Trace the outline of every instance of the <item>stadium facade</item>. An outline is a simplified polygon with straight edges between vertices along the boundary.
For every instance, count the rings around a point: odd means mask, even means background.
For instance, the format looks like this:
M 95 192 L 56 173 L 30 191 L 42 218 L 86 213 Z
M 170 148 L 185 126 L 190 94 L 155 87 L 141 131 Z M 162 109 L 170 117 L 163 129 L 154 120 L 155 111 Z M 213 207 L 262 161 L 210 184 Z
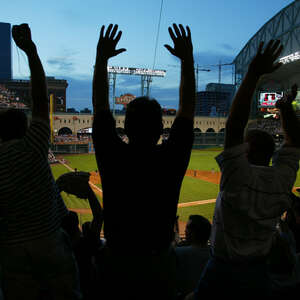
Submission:
M 0 108 L 15 107 L 23 109 L 29 109 L 31 103 L 30 80 L 20 79 L 13 79 L 12 64 L 12 51 L 11 47 L 12 43 L 11 30 L 11 24 L 0 22 L 0 67 Z M 54 77 L 47 77 L 48 95 L 53 94 L 54 96 L 54 112 L 66 112 L 66 91 L 68 84 L 66 80 L 61 79 L 57 79 Z
M 195 115 L 198 116 L 223 117 L 227 117 L 229 110 L 231 101 L 235 90 L 235 86 L 231 84 L 211 83 L 206 85 L 206 90 L 204 91 L 197 92 L 196 99 Z
M 264 92 L 275 93 L 280 94 L 289 90 L 292 84 L 297 83 L 300 87 L 300 1 L 298 0 L 290 4 L 280 11 L 258 30 L 256 34 L 251 38 L 239 53 L 234 60 L 235 72 L 235 83 L 238 88 L 247 71 L 249 64 L 255 55 L 261 41 L 265 41 L 265 45 L 271 40 L 280 40 L 284 47 L 284 49 L 279 59 L 284 65 L 276 71 L 274 73 L 263 76 L 259 82 L 254 96 L 255 98 L 253 103 L 251 116 L 254 117 L 257 115 L 259 104 L 260 94 Z

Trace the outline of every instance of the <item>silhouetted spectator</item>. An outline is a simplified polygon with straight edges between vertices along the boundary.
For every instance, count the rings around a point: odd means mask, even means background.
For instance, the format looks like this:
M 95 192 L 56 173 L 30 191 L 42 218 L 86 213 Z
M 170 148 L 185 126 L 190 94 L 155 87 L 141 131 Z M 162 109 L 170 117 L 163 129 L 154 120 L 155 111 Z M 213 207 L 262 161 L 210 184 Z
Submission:
M 48 161 L 49 139 L 50 133 L 48 99 L 46 83 L 44 71 L 38 55 L 36 47 L 31 38 L 31 31 L 27 24 L 13 26 L 12 34 L 17 46 L 25 52 L 28 58 L 31 75 L 32 111 L 32 121 L 28 129 L 26 115 L 18 110 L 8 110 L 0 114 L 0 137 L 2 141 L 0 148 L 0 208 L 3 225 L 0 237 L 0 263 L 2 268 L 4 296 L 6 300 L 17 299 L 40 299 L 39 296 L 43 293 L 48 295 L 49 299 L 81 299 L 77 266 L 67 234 L 60 228 L 62 219 L 67 214 L 67 210 L 57 189 Z
M 265 132 L 257 130 L 248 131 L 244 139 L 244 130 L 248 121 L 253 95 L 259 78 L 264 74 L 273 72 L 280 67 L 281 63 L 275 63 L 283 48 L 278 41 L 271 40 L 263 51 L 263 42 L 259 46 L 258 51 L 251 63 L 241 85 L 234 98 L 226 125 L 224 151 L 216 158 L 222 173 L 220 189 L 216 203 L 212 227 L 211 242 L 212 256 L 201 277 L 196 294 L 196 299 L 206 296 L 222 295 L 237 298 L 252 298 L 258 295 L 265 296 L 270 293 L 270 280 L 267 265 L 267 257 L 272 246 L 272 238 L 276 230 L 276 226 L 281 216 L 291 205 L 291 200 L 289 196 L 296 178 L 297 171 L 299 166 L 300 150 L 299 124 L 291 106 L 281 110 L 283 128 L 286 134 L 286 145 L 282 147 L 274 158 L 272 168 L 269 164 L 275 147 L 272 137 Z M 293 89 L 293 98 L 297 95 Z
M 295 194 L 291 193 L 292 203 L 291 207 L 287 212 L 286 217 L 286 221 L 291 231 L 293 232 L 296 245 L 296 253 L 300 253 L 300 197 L 296 196 Z
M 93 89 L 93 104 L 94 108 L 93 137 L 97 162 L 102 181 L 104 208 L 104 231 L 110 253 L 114 278 L 121 278 L 122 286 L 118 286 L 118 290 L 112 288 L 115 298 L 120 290 L 125 298 L 132 293 L 149 298 L 159 295 L 165 299 L 171 299 L 174 295 L 175 256 L 170 246 L 173 239 L 177 206 L 181 184 L 189 161 L 193 140 L 193 123 L 195 100 L 195 79 L 192 42 L 189 28 L 184 29 L 183 25 L 173 25 L 173 29 L 169 27 L 169 32 L 174 44 L 174 48 L 165 45 L 170 52 L 181 60 L 181 76 L 179 108 L 167 142 L 157 146 L 163 128 L 161 107 L 157 101 L 146 97 L 138 97 L 128 104 L 125 119 L 125 131 L 129 140 L 128 144 L 122 141 L 116 131 L 115 121 L 110 111 L 109 104 L 107 70 L 108 59 L 126 50 L 124 48 L 116 50 L 116 46 L 120 39 L 122 31 L 118 32 L 118 26 L 110 24 L 105 33 L 103 25 L 101 29 L 94 72 Z
M 207 263 L 210 256 L 210 249 L 208 245 L 208 242 L 211 230 L 211 225 L 209 221 L 204 217 L 200 215 L 190 215 L 186 226 L 185 233 L 187 246 L 176 247 L 177 269 L 177 282 L 176 280 L 177 293 L 182 296 L 187 294 L 193 291 L 196 287 L 198 281 L 199 281 L 201 273 Z
M 296 244 L 293 233 L 289 228 L 288 224 L 286 220 L 280 220 L 277 226 L 277 230 L 273 237 L 273 243 L 270 252 L 268 256 L 268 267 L 270 275 L 271 281 L 271 297 L 285 297 L 292 296 L 300 293 L 300 262 L 299 258 L 296 253 Z
M 85 300 L 95 299 L 98 292 L 99 287 L 97 284 L 97 269 L 95 263 L 96 256 L 99 256 L 97 252 L 102 246 L 100 238 L 100 232 L 102 227 L 103 215 L 102 208 L 97 198 L 89 184 L 90 173 L 86 172 L 69 172 L 60 176 L 56 181 L 60 191 L 63 191 L 83 199 L 88 199 L 92 211 L 93 217 L 92 222 L 85 222 L 82 226 L 82 231 L 80 231 L 79 224 L 79 219 L 77 213 L 72 211 L 63 219 L 62 227 L 69 235 L 71 240 L 72 246 L 79 268 L 80 281 L 83 297 Z

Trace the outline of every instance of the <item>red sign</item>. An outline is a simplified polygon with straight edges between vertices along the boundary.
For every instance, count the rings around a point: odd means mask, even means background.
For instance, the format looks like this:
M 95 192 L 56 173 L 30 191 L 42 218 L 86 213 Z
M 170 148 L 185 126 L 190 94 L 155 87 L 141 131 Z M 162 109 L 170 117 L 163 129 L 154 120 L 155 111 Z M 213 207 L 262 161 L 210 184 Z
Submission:
M 137 97 L 131 94 L 125 94 L 123 95 L 119 96 L 121 97 L 116 97 L 115 102 L 117 104 L 121 104 L 125 106 Z

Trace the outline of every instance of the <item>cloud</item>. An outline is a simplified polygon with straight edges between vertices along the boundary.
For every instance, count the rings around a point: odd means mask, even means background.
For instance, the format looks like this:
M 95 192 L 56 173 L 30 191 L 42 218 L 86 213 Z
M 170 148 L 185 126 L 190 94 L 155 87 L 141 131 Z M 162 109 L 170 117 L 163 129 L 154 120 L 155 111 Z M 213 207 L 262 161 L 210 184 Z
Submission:
M 86 107 L 92 109 L 92 76 L 82 75 L 75 76 L 62 76 L 63 79 L 66 79 L 69 85 L 67 89 L 67 107 L 73 107 L 80 110 Z M 153 81 L 150 86 L 150 97 L 155 98 L 164 107 L 177 109 L 179 100 L 179 81 L 171 78 L 153 78 Z M 127 93 L 131 93 L 137 96 L 141 96 L 141 80 L 140 76 L 117 75 L 116 86 L 116 96 Z M 199 72 L 198 85 L 199 83 L 198 90 L 205 90 L 206 84 L 213 82 L 218 82 L 218 68 L 214 67 L 211 72 Z M 222 69 L 221 83 L 232 83 L 232 71 L 231 66 L 224 66 Z M 112 96 L 112 88 L 110 88 L 110 101 L 112 101 L 111 94 Z M 176 69 L 176 73 L 180 72 Z M 204 56 L 202 57 L 207 57 L 208 55 Z
M 78 51 L 73 51 L 75 50 L 64 48 L 59 49 L 60 54 L 59 54 L 55 57 L 49 57 L 46 62 L 51 67 L 62 74 L 64 74 L 64 72 L 67 72 L 74 71 L 75 67 L 75 58 L 78 53 Z
M 65 57 L 62 57 L 58 58 L 51 58 L 47 60 L 47 63 L 51 66 L 58 70 L 59 71 L 73 71 L 74 69 L 74 63 L 70 61 L 67 60 L 69 59 Z
M 233 51 L 234 49 L 231 45 L 226 43 L 222 43 L 221 45 L 220 43 L 220 47 L 224 49 L 224 50 L 228 50 Z
M 194 52 L 194 58 L 195 64 L 199 64 L 197 65 L 202 66 L 216 65 L 220 63 L 231 63 L 234 59 L 236 55 L 233 52 L 228 54 L 223 51 L 222 50 L 226 48 L 226 50 L 229 50 L 230 45 L 225 44 L 221 44 L 223 45 L 220 45 L 220 50 L 216 51 L 217 50 L 210 50 L 198 52 Z M 175 63 L 175 60 L 178 66 L 180 62 L 178 58 L 170 54 L 170 56 Z
M 73 107 L 80 110 L 86 107 L 92 109 L 92 78 L 88 76 L 79 76 L 75 78 L 73 77 L 63 76 L 63 79 L 66 79 L 68 83 L 67 94 L 67 107 Z M 165 88 L 162 86 L 150 84 L 150 97 L 157 99 L 160 104 L 164 107 L 177 108 L 178 104 L 179 86 L 175 88 Z M 141 96 L 141 82 L 139 76 L 124 76 L 120 75 L 120 78 L 117 77 L 116 92 L 116 96 L 126 93 L 131 93 L 137 96 Z M 110 94 L 112 91 L 110 89 Z
M 230 63 L 234 60 L 235 56 L 236 55 L 230 54 L 226 54 L 222 52 L 212 51 L 205 51 L 201 52 L 198 52 L 194 53 L 194 59 L 197 64 L 199 64 L 199 66 L 203 66 L 216 65 L 220 63 Z

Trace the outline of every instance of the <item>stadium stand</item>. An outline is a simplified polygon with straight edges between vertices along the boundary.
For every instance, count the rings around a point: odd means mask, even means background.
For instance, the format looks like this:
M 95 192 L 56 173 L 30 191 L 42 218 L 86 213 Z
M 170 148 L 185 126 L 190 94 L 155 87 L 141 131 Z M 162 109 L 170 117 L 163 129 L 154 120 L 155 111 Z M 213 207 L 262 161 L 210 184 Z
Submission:
M 283 117 L 279 120 L 267 119 L 249 123 L 245 144 L 243 138 L 244 130 L 249 116 L 252 92 L 261 74 L 274 71 L 280 65 L 273 65 L 281 50 L 279 42 L 271 42 L 263 51 L 261 47 L 237 94 L 226 126 L 224 151 L 217 159 L 222 171 L 221 185 L 212 225 L 202 216 L 190 216 L 185 238 L 179 237 L 176 225 L 176 211 L 181 184 L 189 159 L 193 136 L 192 119 L 193 114 L 194 76 L 190 30 L 174 25 L 168 29 L 175 48 L 165 46 L 171 53 L 181 59 L 183 66 L 183 76 L 189 78 L 185 93 L 188 106 L 172 112 L 182 114 L 175 122 L 169 133 L 164 134 L 162 147 L 169 146 L 173 151 L 164 153 L 163 160 L 158 159 L 159 153 L 152 143 L 131 144 L 130 135 L 116 136 L 114 121 L 107 108 L 108 103 L 94 103 L 95 113 L 93 140 L 88 136 L 67 135 L 54 137 L 54 142 L 59 145 L 91 142 L 95 144 L 97 161 L 103 185 L 110 186 L 111 198 L 104 198 L 103 208 L 89 185 L 90 174 L 76 170 L 62 175 L 55 182 L 48 164 L 58 162 L 53 152 L 48 150 L 49 130 L 48 102 L 43 69 L 41 65 L 27 25 L 15 26 L 13 35 L 18 46 L 25 51 L 29 58 L 33 91 L 35 104 L 32 123 L 19 137 L 19 127 L 8 140 L 4 126 L 0 126 L 0 178 L 0 299 L 11 300 L 28 299 L 32 300 L 95 299 L 158 299 L 182 300 L 211 299 L 216 296 L 234 299 L 254 299 L 260 297 L 267 299 L 288 298 L 300 293 L 300 200 L 291 191 L 299 167 L 300 147 L 300 125 L 291 106 L 291 100 L 295 98 L 295 91 L 277 103 Z M 106 97 L 101 98 L 107 101 L 107 60 L 126 49 L 115 50 L 121 34 L 117 26 L 109 25 L 105 34 L 102 26 L 97 54 L 100 58 L 100 66 L 96 63 L 94 76 Z M 265 131 L 263 137 L 285 135 L 285 144 L 274 158 L 274 168 L 259 160 L 267 148 L 252 149 L 255 145 L 251 139 L 251 130 L 255 133 Z M 66 192 L 88 201 L 93 215 L 92 221 L 84 223 L 80 229 L 77 214 L 67 210 L 60 196 L 59 192 Z M 19 107 L 4 86 L 0 86 L 0 107 L 7 108 Z M 148 163 L 149 174 L 141 176 L 137 171 L 131 178 L 131 167 L 139 171 L 141 163 Z M 178 166 L 180 170 L 177 179 L 166 184 L 168 178 L 173 176 Z M 104 138 L 96 136 L 104 123 L 102 132 L 108 144 L 103 144 Z M 113 169 L 111 164 L 121 152 L 122 156 Z M 146 161 L 139 153 L 149 147 Z M 121 175 L 124 182 L 116 184 L 116 177 Z M 165 162 L 170 159 L 168 169 L 163 169 Z M 179 153 L 170 147 L 177 143 Z M 104 229 L 105 239 L 101 239 L 100 233 Z M 0 123 L 5 116 L 0 112 Z M 149 99 L 144 97 L 142 101 L 149 103 Z M 154 166 L 158 160 L 160 169 Z M 159 209 L 153 204 L 160 203 Z

